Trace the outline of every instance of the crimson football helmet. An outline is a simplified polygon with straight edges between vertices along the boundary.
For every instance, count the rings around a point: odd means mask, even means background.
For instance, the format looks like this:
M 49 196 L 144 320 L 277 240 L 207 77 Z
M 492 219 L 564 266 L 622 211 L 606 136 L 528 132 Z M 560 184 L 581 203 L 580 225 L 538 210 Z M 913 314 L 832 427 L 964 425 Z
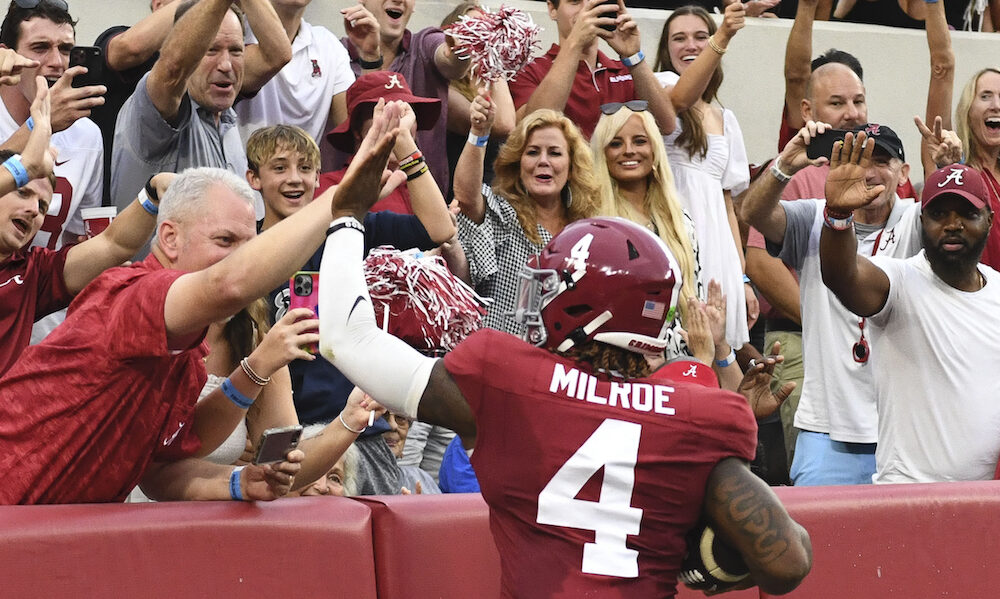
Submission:
M 525 340 L 533 344 L 562 352 L 591 339 L 646 355 L 662 354 L 665 348 L 665 335 L 673 320 L 682 282 L 678 263 L 662 240 L 647 229 L 623 218 L 603 217 L 578 220 L 568 225 L 538 255 L 531 258 L 520 275 L 518 305 L 513 317 L 526 326 Z

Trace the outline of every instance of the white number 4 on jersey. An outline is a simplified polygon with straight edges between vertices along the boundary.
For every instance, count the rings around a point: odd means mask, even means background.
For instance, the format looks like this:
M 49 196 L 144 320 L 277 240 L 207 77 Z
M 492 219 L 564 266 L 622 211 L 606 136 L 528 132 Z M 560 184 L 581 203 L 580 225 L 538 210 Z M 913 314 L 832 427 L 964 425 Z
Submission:
M 595 531 L 595 542 L 585 544 L 583 550 L 582 572 L 586 573 L 629 578 L 638 577 L 638 552 L 625 546 L 627 535 L 639 535 L 643 510 L 631 506 L 641 428 L 639 424 L 617 420 L 606 419 L 572 456 L 567 460 L 539 494 L 537 523 Z M 604 473 L 599 502 L 575 499 L 583 487 L 603 466 Z

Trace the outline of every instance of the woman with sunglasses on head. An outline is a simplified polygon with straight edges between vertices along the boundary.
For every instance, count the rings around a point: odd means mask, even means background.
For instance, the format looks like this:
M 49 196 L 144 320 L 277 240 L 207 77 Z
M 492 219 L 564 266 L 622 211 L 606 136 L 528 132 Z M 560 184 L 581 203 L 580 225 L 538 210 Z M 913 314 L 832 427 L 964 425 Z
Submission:
M 664 356 L 667 361 L 692 356 L 711 366 L 716 359 L 725 359 L 731 351 L 725 339 L 725 300 L 717 283 L 710 286 L 706 305 L 706 289 L 701 277 L 701 267 L 694 223 L 682 206 L 675 185 L 665 147 L 655 121 L 642 99 L 629 102 L 606 104 L 601 107 L 602 115 L 591 138 L 595 175 L 600 186 L 601 214 L 626 218 L 646 227 L 663 240 L 679 263 L 683 282 L 678 303 L 678 315 L 668 333 L 668 344 Z M 693 310 L 700 310 L 711 325 L 713 343 L 706 346 L 685 338 L 695 324 L 689 316 Z M 743 375 L 736 364 L 723 368 L 715 367 L 724 387 L 735 389 Z
M 733 112 L 713 104 L 722 81 L 720 60 L 734 34 L 743 27 L 745 8 L 738 2 L 727 6 L 721 28 L 717 29 L 710 15 L 698 6 L 686 6 L 674 11 L 665 23 L 658 50 L 656 66 L 657 75 L 678 114 L 678 128 L 664 139 L 676 183 L 684 208 L 688 210 L 695 223 L 705 279 L 719 280 L 727 300 L 726 341 L 738 350 L 749 340 L 748 320 L 756 320 L 758 308 L 753 289 L 745 283 L 742 241 L 732 199 L 748 187 L 749 168 L 740 128 Z M 720 362 L 725 363 L 736 357 L 732 355 Z
M 541 252 L 545 245 L 568 224 L 576 220 L 597 215 L 599 206 L 598 189 L 589 148 L 576 126 L 565 116 L 555 110 L 541 109 L 526 115 L 516 126 L 501 149 L 494 165 L 493 187 L 483 184 L 483 162 L 495 111 L 493 103 L 481 88 L 470 108 L 471 131 L 457 165 L 454 180 L 454 196 L 461 210 L 459 218 L 459 239 L 468 259 L 471 282 L 481 296 L 494 299 L 484 320 L 484 326 L 521 336 L 525 328 L 514 319 L 520 273 L 528 258 Z

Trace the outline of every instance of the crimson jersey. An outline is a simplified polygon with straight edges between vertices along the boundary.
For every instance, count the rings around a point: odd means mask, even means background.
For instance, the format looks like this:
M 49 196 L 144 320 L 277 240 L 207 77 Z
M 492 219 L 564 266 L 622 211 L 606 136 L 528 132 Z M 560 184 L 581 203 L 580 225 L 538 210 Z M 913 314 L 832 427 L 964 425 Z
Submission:
M 471 335 L 443 360 L 474 412 L 479 432 L 472 461 L 490 512 L 491 529 L 501 557 L 503 594 L 508 597 L 674 597 L 677 574 L 686 548 L 684 536 L 700 516 L 707 478 L 715 465 L 726 456 L 752 460 L 756 446 L 756 424 L 745 399 L 737 394 L 700 386 L 643 379 L 626 382 L 593 375 L 575 363 L 498 331 L 483 329 Z
M 58 251 L 36 248 L 18 250 L 0 264 L 0 334 L 4 340 L 0 347 L 0 375 L 4 374 L 20 356 L 29 343 L 33 323 L 39 318 L 66 307 L 72 298 L 65 286 L 63 274 L 69 246 Z
M 66 321 L 40 344 L 28 348 L 0 382 L 0 504 L 106 502 L 123 500 L 140 479 L 150 461 L 178 459 L 193 454 L 201 445 L 192 430 L 192 415 L 200 391 L 207 378 L 202 360 L 208 349 L 201 341 L 181 352 L 169 350 L 163 314 L 168 287 L 184 272 L 164 269 L 152 255 L 143 262 L 106 271 L 85 288 L 70 305 Z

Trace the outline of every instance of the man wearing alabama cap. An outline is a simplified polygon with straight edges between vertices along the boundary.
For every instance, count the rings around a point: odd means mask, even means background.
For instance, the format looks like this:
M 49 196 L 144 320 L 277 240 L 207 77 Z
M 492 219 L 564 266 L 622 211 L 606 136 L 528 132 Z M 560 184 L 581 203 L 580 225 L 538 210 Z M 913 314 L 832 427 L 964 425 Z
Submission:
M 923 482 L 992 479 L 1000 450 L 1000 380 L 995 375 L 1000 363 L 1000 337 L 991 326 L 1000 307 L 1000 274 L 979 262 L 994 216 L 988 204 L 989 193 L 979 172 L 955 163 L 935 171 L 925 182 L 920 220 L 924 250 L 906 260 L 876 255 L 870 259 L 856 252 L 852 227 L 824 227 L 819 247 L 825 282 L 849 310 L 867 319 L 872 329 L 872 359 L 879 417 L 875 483 Z M 861 149 L 865 136 L 845 139 L 841 157 L 835 147 L 826 189 L 828 210 L 848 212 L 864 206 L 885 189 L 881 185 L 865 185 L 865 168 L 871 162 L 872 148 Z
M 785 183 L 794 174 L 811 165 L 825 164 L 827 158 L 809 159 L 806 148 L 831 126 L 810 121 L 786 146 L 776 162 L 781 166 L 758 178 L 751 186 L 741 208 L 743 218 L 767 238 L 767 250 L 798 271 L 802 322 L 802 343 L 805 368 L 802 390 L 793 424 L 799 430 L 790 475 L 794 485 L 833 485 L 870 483 L 876 470 L 876 443 L 878 436 L 875 381 L 871 362 L 873 333 L 865 321 L 846 309 L 824 284 L 819 254 L 820 233 L 828 223 L 839 227 L 850 220 L 850 229 L 856 236 L 857 252 L 866 256 L 885 255 L 905 259 L 920 250 L 919 205 L 896 194 L 897 184 L 908 175 L 902 143 L 891 127 L 872 123 L 856 126 L 855 131 L 863 131 L 874 149 L 861 182 L 881 188 L 882 193 L 856 210 L 834 211 L 823 198 L 779 201 Z

